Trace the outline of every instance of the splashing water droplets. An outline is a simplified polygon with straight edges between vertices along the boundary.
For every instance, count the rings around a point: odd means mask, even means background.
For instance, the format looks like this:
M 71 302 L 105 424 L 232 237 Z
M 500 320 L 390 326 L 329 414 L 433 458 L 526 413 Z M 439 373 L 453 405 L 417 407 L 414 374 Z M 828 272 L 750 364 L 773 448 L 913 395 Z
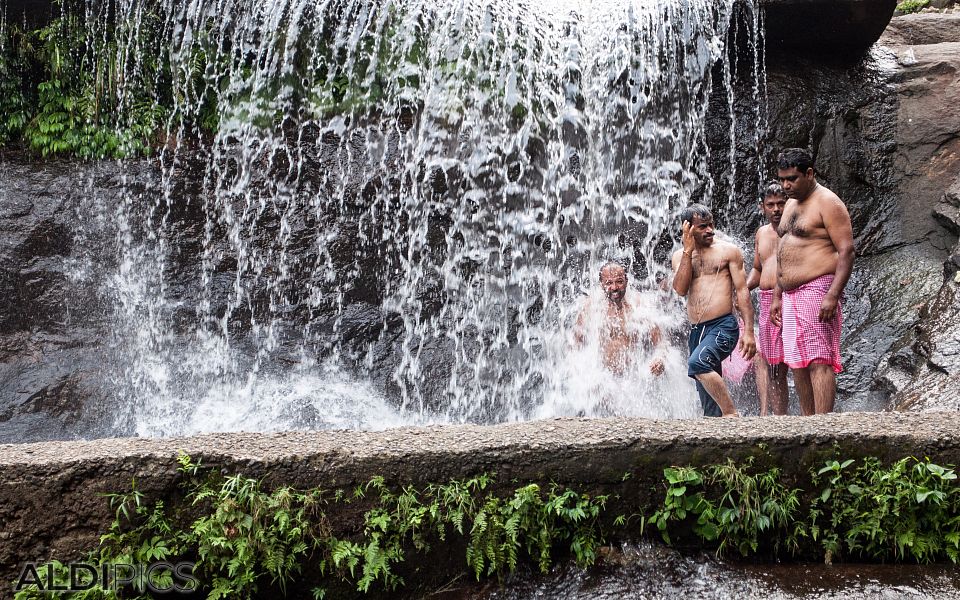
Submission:
M 640 372 L 614 380 L 595 359 L 596 348 L 572 351 L 570 330 L 586 292 L 595 287 L 599 265 L 614 259 L 624 262 L 664 331 L 676 330 L 680 312 L 656 291 L 667 273 L 677 213 L 689 200 L 711 194 L 704 126 L 713 65 L 724 60 L 733 0 L 543 2 L 387 0 L 172 1 L 146 16 L 137 0 L 121 1 L 135 18 L 124 30 L 132 49 L 143 26 L 162 30 L 173 79 L 173 110 L 162 155 L 160 191 L 152 203 L 133 196 L 114 215 L 120 266 L 110 288 L 116 300 L 117 390 L 126 407 L 121 422 L 143 436 L 234 428 L 377 427 L 423 421 L 490 422 L 565 414 L 598 414 L 598 387 L 613 386 L 625 402 L 615 412 L 653 416 L 692 416 L 693 387 L 678 365 L 659 382 Z M 684 363 L 680 350 L 673 349 L 670 365 Z M 129 49 L 125 61 L 144 55 Z

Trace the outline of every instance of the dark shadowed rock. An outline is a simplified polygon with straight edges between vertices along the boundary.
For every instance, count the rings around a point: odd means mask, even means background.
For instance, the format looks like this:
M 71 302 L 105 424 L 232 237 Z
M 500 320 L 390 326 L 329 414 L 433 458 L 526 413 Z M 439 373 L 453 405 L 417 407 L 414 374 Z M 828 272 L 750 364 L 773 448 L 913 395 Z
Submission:
M 760 0 L 765 10 L 767 49 L 772 54 L 818 56 L 837 62 L 856 62 L 879 37 L 889 22 L 898 0 Z
M 762 157 L 770 167 L 778 149 L 788 146 L 809 147 L 815 152 L 819 180 L 843 198 L 851 214 L 858 254 L 844 307 L 843 372 L 838 379 L 838 410 L 880 410 L 899 403 L 900 389 L 910 388 L 915 399 L 924 385 L 929 388 L 924 408 L 955 406 L 957 383 L 940 382 L 952 364 L 949 352 L 958 321 L 948 288 L 960 264 L 960 251 L 956 247 L 959 214 L 954 181 L 960 169 L 960 106 L 958 70 L 960 39 L 952 34 L 960 23 L 959 14 L 901 16 L 891 23 L 890 32 L 863 62 L 850 66 L 778 54 L 768 57 L 769 146 Z M 734 195 L 745 199 L 727 208 L 729 228 L 748 238 L 760 223 L 749 188 Z M 724 168 L 723 153 L 710 167 L 716 179 Z M 744 153 L 743 171 L 752 171 L 752 155 Z M 904 38 L 921 45 L 895 45 Z M 936 355 L 934 348 L 942 345 L 949 350 Z
M 853 66 L 780 55 L 769 57 L 767 65 L 768 121 L 767 144 L 757 158 L 742 153 L 738 170 L 751 173 L 761 169 L 751 160 L 764 160 L 766 178 L 773 178 L 776 155 L 783 147 L 806 147 L 814 150 L 819 181 L 837 193 L 849 207 L 859 256 L 844 299 L 843 372 L 838 379 L 838 410 L 881 410 L 889 406 L 889 394 L 872 383 L 873 374 L 891 345 L 917 322 L 919 307 L 940 284 L 941 251 L 923 242 L 929 229 L 939 229 L 927 210 L 918 216 L 924 227 L 919 235 L 904 231 L 898 173 L 895 165 L 898 100 L 894 92 L 895 66 L 888 53 L 875 52 L 871 57 Z M 732 195 L 735 201 L 726 207 L 727 228 L 748 240 L 760 224 L 756 202 L 758 181 L 752 189 L 748 185 Z M 711 172 L 718 181 L 725 164 L 723 152 L 711 162 Z M 723 113 L 711 112 L 709 119 L 723 118 Z M 738 93 L 749 101 L 749 90 Z

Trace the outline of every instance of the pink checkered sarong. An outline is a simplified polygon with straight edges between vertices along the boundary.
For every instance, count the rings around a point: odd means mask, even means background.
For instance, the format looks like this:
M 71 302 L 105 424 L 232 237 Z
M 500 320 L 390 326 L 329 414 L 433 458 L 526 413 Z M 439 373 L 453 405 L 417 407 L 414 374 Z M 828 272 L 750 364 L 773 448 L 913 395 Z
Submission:
M 836 314 L 833 319 L 827 322 L 820 322 L 818 318 L 822 301 L 828 291 L 834 278 L 833 274 L 827 274 L 819 277 L 793 290 L 782 292 L 782 334 L 784 361 L 790 368 L 804 368 L 813 363 L 830 364 L 838 374 L 842 369 L 840 354 L 840 337 L 842 324 L 841 303 L 838 302 Z
M 759 328 L 759 352 L 770 366 L 784 363 L 784 351 L 780 327 L 772 323 L 769 316 L 770 308 L 773 297 L 773 290 L 764 290 L 759 290 L 760 311 L 758 316 Z

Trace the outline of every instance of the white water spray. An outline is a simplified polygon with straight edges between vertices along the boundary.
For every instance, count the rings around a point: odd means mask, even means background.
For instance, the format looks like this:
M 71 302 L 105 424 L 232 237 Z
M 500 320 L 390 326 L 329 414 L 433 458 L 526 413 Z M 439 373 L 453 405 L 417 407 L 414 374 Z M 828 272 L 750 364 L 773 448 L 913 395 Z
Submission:
M 678 212 L 692 199 L 712 194 L 704 127 L 714 64 L 725 64 L 733 0 L 543 2 L 423 0 L 206 0 L 160 3 L 151 13 L 137 0 L 120 0 L 117 14 L 135 15 L 124 31 L 122 67 L 137 72 L 144 27 L 160 32 L 173 77 L 174 111 L 168 122 L 160 190 L 145 196 L 131 192 L 111 217 L 117 232 L 118 270 L 110 285 L 116 302 L 116 375 L 122 426 L 144 436 L 230 429 L 369 428 L 435 421 L 487 423 L 568 414 L 632 414 L 659 417 L 694 416 L 695 397 L 680 348 L 670 349 L 667 373 L 658 380 L 640 372 L 614 379 L 588 352 L 571 350 L 569 331 L 582 297 L 594 287 L 599 266 L 610 259 L 627 263 L 637 289 L 653 298 L 667 272 Z M 656 299 L 649 310 L 669 337 L 683 326 L 678 305 Z M 746 5 L 755 45 L 759 20 L 752 3 Z M 202 119 L 215 117 L 215 138 L 206 139 Z M 733 95 L 729 65 L 723 83 Z M 615 408 L 597 398 L 619 398 Z

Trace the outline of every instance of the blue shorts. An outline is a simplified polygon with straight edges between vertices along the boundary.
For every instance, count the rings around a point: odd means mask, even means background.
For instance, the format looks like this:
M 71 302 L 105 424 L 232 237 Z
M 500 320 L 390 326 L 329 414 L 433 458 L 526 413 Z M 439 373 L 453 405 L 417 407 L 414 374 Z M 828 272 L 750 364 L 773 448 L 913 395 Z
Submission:
M 738 321 L 731 313 L 699 324 L 691 327 L 688 343 L 690 355 L 688 362 L 688 375 L 692 378 L 699 374 L 714 372 L 722 375 L 721 363 L 734 351 L 739 339 L 739 328 Z M 705 416 L 721 416 L 722 412 L 717 404 L 697 380 L 696 385 Z

